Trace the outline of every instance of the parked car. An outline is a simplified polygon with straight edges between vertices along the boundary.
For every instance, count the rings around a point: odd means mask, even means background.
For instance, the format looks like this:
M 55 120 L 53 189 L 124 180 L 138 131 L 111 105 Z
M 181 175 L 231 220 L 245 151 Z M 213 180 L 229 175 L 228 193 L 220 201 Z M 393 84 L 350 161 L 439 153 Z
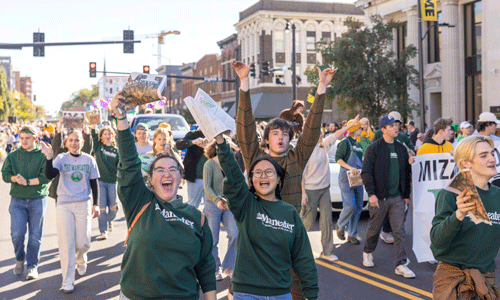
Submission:
M 339 164 L 335 160 L 335 155 L 338 145 L 341 141 L 337 141 L 330 149 L 328 153 L 329 160 L 330 174 L 330 191 L 332 207 L 332 211 L 336 212 L 340 212 L 343 208 L 343 204 L 341 196 L 341 193 L 338 182 L 338 176 L 341 168 Z M 365 189 L 363 189 L 363 210 L 368 210 L 368 195 Z
M 134 132 L 136 127 L 138 123 L 143 123 L 147 124 L 151 132 L 154 132 L 160 123 L 166 123 L 170 124 L 174 140 L 183 139 L 188 131 L 189 133 L 189 126 L 183 116 L 174 114 L 139 114 L 133 119 L 131 127 L 131 131 Z M 151 134 L 149 139 L 153 139 L 153 134 Z

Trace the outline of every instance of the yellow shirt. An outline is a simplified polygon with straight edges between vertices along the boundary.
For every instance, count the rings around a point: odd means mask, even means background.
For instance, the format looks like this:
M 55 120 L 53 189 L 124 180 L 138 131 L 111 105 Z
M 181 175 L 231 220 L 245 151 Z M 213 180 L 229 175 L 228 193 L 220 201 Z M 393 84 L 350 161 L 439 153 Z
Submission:
M 428 154 L 441 153 L 448 153 L 450 152 L 454 149 L 451 143 L 447 141 L 442 145 L 438 145 L 434 143 L 431 143 L 426 141 L 418 150 L 418 151 L 416 155 Z

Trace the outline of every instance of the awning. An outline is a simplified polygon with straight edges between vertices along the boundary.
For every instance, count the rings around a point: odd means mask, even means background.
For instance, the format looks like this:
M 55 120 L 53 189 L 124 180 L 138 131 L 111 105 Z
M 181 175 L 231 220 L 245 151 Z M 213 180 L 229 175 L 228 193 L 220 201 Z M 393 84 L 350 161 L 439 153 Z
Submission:
M 258 119 L 265 118 L 273 118 L 278 117 L 282 110 L 289 108 L 291 108 L 292 98 L 291 93 L 260 93 L 258 94 L 251 95 L 251 99 L 254 117 Z

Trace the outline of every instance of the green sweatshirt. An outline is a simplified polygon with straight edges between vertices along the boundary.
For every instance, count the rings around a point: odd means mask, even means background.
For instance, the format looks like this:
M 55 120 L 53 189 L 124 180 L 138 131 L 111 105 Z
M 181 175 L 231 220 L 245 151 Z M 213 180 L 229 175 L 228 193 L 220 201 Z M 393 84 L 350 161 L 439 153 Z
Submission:
M 317 95 L 311 107 L 305 122 L 303 132 L 298 138 L 296 146 L 281 157 L 273 157 L 277 163 L 281 165 L 287 172 L 281 192 L 281 196 L 285 202 L 291 204 L 300 212 L 301 207 L 302 191 L 301 186 L 304 169 L 318 141 L 320 134 L 320 130 L 325 99 L 325 94 Z M 240 90 L 240 98 L 236 122 L 236 132 L 245 166 L 247 171 L 255 159 L 266 153 L 259 145 L 256 128 L 255 120 L 253 115 L 249 92 L 244 92 Z
M 131 232 L 121 265 L 122 277 L 120 282 L 122 291 L 127 298 L 134 299 L 188 299 L 197 300 L 199 296 L 199 286 L 205 292 L 216 290 L 215 269 L 215 263 L 212 253 L 212 236 L 207 221 L 201 227 L 201 212 L 192 206 L 182 203 L 182 197 L 178 196 L 176 200 L 169 203 L 164 202 L 145 186 L 141 172 L 141 164 L 136 150 L 132 133 L 128 130 L 118 131 L 118 150 L 120 161 L 118 177 L 118 194 L 123 206 L 127 224 L 129 228 L 135 217 L 145 204 L 151 201 L 150 205 L 139 218 Z
M 304 295 L 308 299 L 317 299 L 319 291 L 317 271 L 307 233 L 298 213 L 292 205 L 280 200 L 274 202 L 261 199 L 250 192 L 242 172 L 232 153 L 228 144 L 218 145 L 217 154 L 225 174 L 232 174 L 224 179 L 224 194 L 228 200 L 228 205 L 235 218 L 239 233 L 237 241 L 237 255 L 232 281 L 234 291 L 264 296 L 275 296 L 289 293 L 293 282 L 289 270 L 292 266 L 300 280 Z
M 2 167 L 2 178 L 7 183 L 11 183 L 10 195 L 15 198 L 22 199 L 35 199 L 44 197 L 48 195 L 48 184 L 50 181 L 45 176 L 45 171 L 46 157 L 37 144 L 34 149 L 28 152 L 22 147 L 9 153 Z M 11 181 L 11 177 L 16 175 L 19 174 L 26 179 L 31 179 L 38 178 L 40 184 L 36 185 L 25 186 Z
M 410 150 L 415 151 L 415 149 L 413 143 L 412 143 L 407 135 L 401 132 L 399 132 L 397 137 L 395 139 L 400 142 L 407 146 Z M 382 138 L 383 134 L 381 130 L 380 129 L 375 132 L 375 135 L 372 141 L 372 143 L 377 140 L 381 138 Z
M 113 146 L 107 146 L 100 142 L 99 138 L 98 133 L 94 128 L 91 133 L 93 141 L 93 148 L 100 175 L 99 180 L 106 183 L 116 183 L 117 179 L 117 168 L 119 160 L 117 148 Z
M 360 144 L 355 140 L 348 136 L 344 139 L 338 144 L 337 149 L 335 156 L 335 161 L 337 161 L 341 159 L 346 163 L 347 163 L 351 153 L 351 152 L 353 148 L 354 152 L 362 162 L 364 151 Z M 351 143 L 349 146 L 349 142 Z
M 463 269 L 470 268 L 474 268 L 484 273 L 494 270 L 497 267 L 494 261 L 500 247 L 500 188 L 494 186 L 490 184 L 490 188 L 487 192 L 476 187 L 490 219 L 493 225 L 491 226 L 484 223 L 476 224 L 467 216 L 461 221 L 457 220 L 456 213 L 457 208 L 456 201 L 457 195 L 444 189 L 440 191 L 436 199 L 435 208 L 436 214 L 432 221 L 432 227 L 430 235 L 431 239 L 431 249 L 436 260 L 446 262 L 457 266 Z

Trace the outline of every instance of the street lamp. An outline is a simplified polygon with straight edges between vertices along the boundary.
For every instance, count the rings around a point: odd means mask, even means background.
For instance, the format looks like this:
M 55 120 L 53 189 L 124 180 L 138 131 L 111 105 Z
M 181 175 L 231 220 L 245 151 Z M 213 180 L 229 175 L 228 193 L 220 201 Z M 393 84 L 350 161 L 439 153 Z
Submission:
M 296 82 L 297 84 L 296 69 L 296 58 L 295 35 L 296 27 L 294 23 L 293 22 L 291 26 L 292 32 L 292 83 L 292 102 L 297 99 L 297 89 Z M 287 33 L 290 31 L 290 22 L 287 22 L 285 29 Z
M 163 37 L 167 35 L 172 34 L 179 35 L 180 33 L 180 31 L 176 30 L 172 30 L 174 31 L 161 32 L 158 36 L 158 67 L 162 66 L 161 65 L 161 44 L 163 44 Z
M 440 23 L 434 24 L 428 27 L 423 37 L 422 34 L 422 23 L 423 23 L 421 11 L 421 3 L 419 0 L 417 5 L 418 17 L 418 38 L 419 36 L 418 45 L 419 67 L 419 86 L 420 110 L 421 126 L 422 132 L 425 132 L 425 92 L 424 77 L 423 73 L 424 69 L 423 54 L 423 45 L 422 41 L 424 40 L 428 33 L 431 28 L 436 27 L 454 27 L 456 26 L 448 23 Z

